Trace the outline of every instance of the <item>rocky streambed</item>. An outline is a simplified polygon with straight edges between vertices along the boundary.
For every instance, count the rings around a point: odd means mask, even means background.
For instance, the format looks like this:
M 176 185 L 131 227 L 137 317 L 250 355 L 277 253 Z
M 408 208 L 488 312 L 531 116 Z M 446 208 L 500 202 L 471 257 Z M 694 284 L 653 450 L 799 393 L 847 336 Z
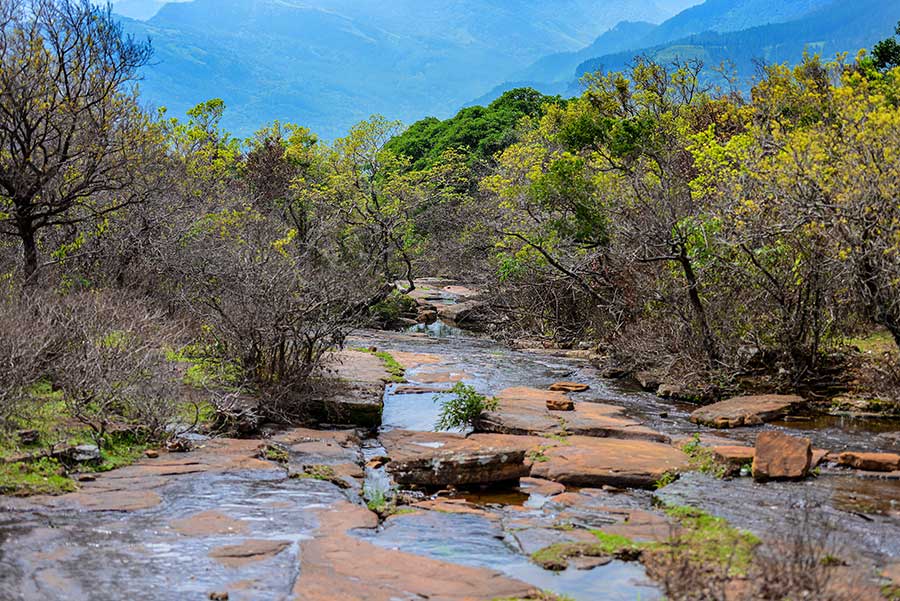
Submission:
M 321 420 L 338 425 L 325 429 L 293 429 L 266 439 L 204 441 L 188 453 L 165 453 L 84 483 L 78 492 L 58 497 L 0 500 L 0 600 L 236 599 L 375 600 L 536 598 L 540 590 L 577 599 L 650 600 L 663 597 L 634 550 L 667 540 L 683 526 L 666 507 L 693 506 L 768 541 L 778 541 L 794 530 L 799 516 L 811 516 L 841 551 L 840 562 L 867 577 L 856 598 L 876 598 L 900 563 L 900 469 L 877 471 L 839 466 L 842 451 L 897 453 L 894 425 L 876 421 L 804 416 L 796 407 L 765 407 L 748 420 L 732 407 L 718 415 L 733 428 L 691 415 L 693 409 L 600 377 L 583 352 L 512 350 L 457 329 L 449 320 L 472 320 L 473 296 L 464 287 L 423 286 L 421 300 L 437 306 L 427 324 L 402 332 L 362 332 L 335 366 L 343 386 L 321 402 Z M 722 478 L 697 463 L 721 453 L 752 461 L 757 435 L 765 430 L 810 438 L 816 473 L 799 482 L 757 482 L 749 477 Z M 499 399 L 497 408 L 482 417 L 474 434 L 434 431 L 442 400 L 459 380 Z M 405 369 L 404 383 L 385 366 L 383 351 Z M 704 452 L 685 453 L 685 443 Z

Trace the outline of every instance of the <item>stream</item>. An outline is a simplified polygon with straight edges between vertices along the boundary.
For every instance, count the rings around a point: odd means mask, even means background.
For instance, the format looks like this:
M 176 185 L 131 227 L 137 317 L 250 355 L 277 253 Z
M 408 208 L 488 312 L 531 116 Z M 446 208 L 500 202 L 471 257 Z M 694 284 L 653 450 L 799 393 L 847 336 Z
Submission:
M 162 478 L 169 473 L 140 474 L 121 487 L 126 490 L 144 485 L 162 500 L 156 505 L 129 509 L 82 506 L 0 498 L 0 600 L 9 601 L 56 599 L 101 601 L 127 599 L 206 599 L 209 592 L 228 587 L 232 599 L 288 599 L 301 570 L 302 542 L 313 537 L 319 523 L 317 512 L 349 498 L 359 503 L 357 494 L 321 480 L 288 478 L 282 469 L 244 469 L 245 459 L 233 471 L 208 470 L 173 479 Z M 446 493 L 481 508 L 469 513 L 418 511 L 391 516 L 378 527 L 354 530 L 353 535 L 374 545 L 465 566 L 491 569 L 544 590 L 570 596 L 573 600 L 653 601 L 662 597 L 639 563 L 614 561 L 588 569 L 544 570 L 529 560 L 528 554 L 555 541 L 553 528 L 532 528 L 564 511 L 589 527 L 596 518 L 590 509 L 556 507 L 549 498 L 518 488 L 484 488 Z M 385 391 L 382 432 L 394 429 L 432 431 L 439 415 L 441 391 L 460 379 L 487 396 L 517 385 L 544 389 L 561 379 L 590 385 L 588 391 L 571 395 L 576 401 L 608 403 L 624 407 L 627 415 L 675 439 L 719 432 L 689 423 L 690 408 L 604 378 L 587 361 L 550 352 L 514 350 L 438 322 L 406 332 L 361 331 L 348 344 L 396 352 L 434 354 L 441 360 L 406 370 L 407 385 L 390 384 Z M 658 501 L 696 506 L 767 539 L 787 530 L 798 508 L 815 516 L 847 553 L 879 563 L 900 559 L 900 480 L 868 479 L 834 468 L 824 468 L 819 476 L 800 483 L 755 484 L 749 477 L 723 480 L 692 472 L 659 491 L 595 492 L 601 506 L 650 511 Z M 900 429 L 894 422 L 824 417 L 815 420 L 782 422 L 763 426 L 811 437 L 814 446 L 832 450 L 896 451 L 878 433 Z M 262 561 L 214 559 L 209 549 L 227 548 L 235 527 L 264 549 L 274 544 L 276 551 Z M 392 492 L 392 485 L 383 468 L 367 468 L 365 488 Z M 751 444 L 762 427 L 728 430 L 727 437 Z M 376 438 L 362 442 L 363 461 L 383 452 Z M 425 387 L 427 392 L 407 393 L 409 385 Z

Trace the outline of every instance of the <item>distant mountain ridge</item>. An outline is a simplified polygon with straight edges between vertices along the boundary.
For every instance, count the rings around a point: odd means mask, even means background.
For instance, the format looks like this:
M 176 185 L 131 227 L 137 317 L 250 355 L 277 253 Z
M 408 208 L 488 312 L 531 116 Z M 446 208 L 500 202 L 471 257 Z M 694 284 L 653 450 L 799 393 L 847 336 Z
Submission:
M 879 0 L 708 0 L 704 3 L 688 8 L 656 27 L 624 22 L 597 38 L 593 44 L 576 52 L 561 53 L 542 58 L 515 75 L 515 79 L 497 86 L 471 103 L 487 104 L 508 89 L 525 85 L 549 94 L 574 94 L 579 91 L 578 80 L 585 73 L 601 70 L 621 70 L 639 54 L 663 60 L 678 58 L 700 58 L 709 66 L 718 66 L 723 60 L 735 63 L 739 78 L 746 84 L 755 73 L 756 61 L 771 63 L 799 61 L 804 50 L 821 53 L 827 59 L 840 52 L 855 52 L 889 35 L 900 16 L 900 3 Z

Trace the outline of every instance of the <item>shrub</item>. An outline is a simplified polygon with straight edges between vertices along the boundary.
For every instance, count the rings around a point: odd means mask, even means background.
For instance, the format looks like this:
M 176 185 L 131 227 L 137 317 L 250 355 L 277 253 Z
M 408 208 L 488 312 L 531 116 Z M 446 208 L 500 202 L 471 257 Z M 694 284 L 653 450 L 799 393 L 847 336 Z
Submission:
M 478 393 L 474 387 L 459 382 L 449 391 L 455 396 L 442 401 L 441 411 L 435 426 L 436 430 L 464 429 L 473 427 L 484 412 L 496 410 L 498 403 L 497 398 L 488 398 Z M 441 397 L 435 397 L 436 402 Z

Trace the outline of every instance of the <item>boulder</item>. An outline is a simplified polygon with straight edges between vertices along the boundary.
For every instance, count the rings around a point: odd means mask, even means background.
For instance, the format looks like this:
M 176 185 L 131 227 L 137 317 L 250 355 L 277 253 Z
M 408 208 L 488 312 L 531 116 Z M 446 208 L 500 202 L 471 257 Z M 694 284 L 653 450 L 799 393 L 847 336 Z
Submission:
M 752 469 L 753 478 L 758 481 L 777 480 L 797 480 L 805 478 L 809 472 L 812 459 L 812 449 L 810 439 L 801 437 L 796 437 L 777 431 L 761 432 L 757 438 Z
M 585 391 L 589 389 L 589 385 L 580 383 L 563 381 L 552 384 L 549 388 L 550 391 L 569 392 L 577 393 Z
M 483 414 L 476 425 L 476 431 L 518 435 L 563 435 L 570 434 L 587 436 L 650 440 L 669 443 L 669 437 L 647 427 L 636 421 L 624 416 L 622 407 L 603 403 L 583 402 L 574 407 L 573 411 L 555 411 L 548 408 L 551 403 L 561 407 L 569 399 L 561 392 L 525 387 L 515 387 L 503 390 L 497 396 L 499 403 L 496 410 Z
M 661 383 L 657 375 L 652 372 L 645 371 L 634 372 L 634 377 L 642 389 L 646 391 L 653 392 L 657 391 Z
M 843 452 L 839 454 L 837 461 L 839 465 L 867 471 L 888 472 L 900 470 L 900 454 L 888 453 Z
M 542 442 L 533 438 L 492 434 L 474 434 L 467 437 L 458 434 L 394 430 L 383 434 L 381 440 L 391 460 L 386 467 L 398 484 L 434 487 L 455 486 L 510 481 L 528 475 L 529 468 L 526 462 L 526 453 Z
M 691 416 L 691 421 L 698 424 L 719 428 L 729 428 L 758 425 L 784 417 L 794 407 L 804 402 L 801 397 L 793 395 L 758 395 L 737 397 L 702 407 L 694 411 Z
M 535 460 L 531 470 L 531 476 L 574 486 L 598 487 L 605 485 L 635 488 L 652 488 L 666 473 L 682 471 L 688 467 L 688 457 L 681 451 L 669 445 L 645 440 L 630 440 L 571 436 L 561 443 L 543 451 L 543 455 Z
M 484 307 L 483 303 L 476 301 L 466 301 L 453 304 L 442 305 L 437 308 L 438 317 L 446 322 L 457 325 L 472 325 L 478 321 L 478 313 Z

